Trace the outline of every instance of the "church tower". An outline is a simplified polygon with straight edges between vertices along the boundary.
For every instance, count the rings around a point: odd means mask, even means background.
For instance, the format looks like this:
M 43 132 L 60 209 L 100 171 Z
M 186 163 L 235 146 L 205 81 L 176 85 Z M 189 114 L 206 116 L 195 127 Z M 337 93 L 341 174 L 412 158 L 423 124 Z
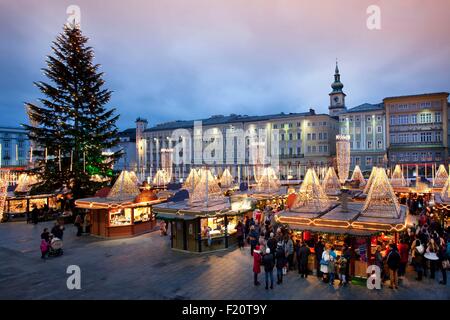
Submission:
M 330 116 L 336 116 L 346 111 L 345 100 L 346 94 L 342 90 L 344 86 L 340 80 L 340 75 L 337 60 L 336 65 L 334 77 L 334 81 L 331 85 L 333 91 L 329 94 L 330 98 L 329 112 Z

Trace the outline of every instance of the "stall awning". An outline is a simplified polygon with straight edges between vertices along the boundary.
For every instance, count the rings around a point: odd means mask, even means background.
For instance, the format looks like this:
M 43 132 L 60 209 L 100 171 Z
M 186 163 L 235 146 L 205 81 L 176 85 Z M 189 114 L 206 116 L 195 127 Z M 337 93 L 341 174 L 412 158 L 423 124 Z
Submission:
M 183 215 L 172 214 L 168 213 L 157 213 L 156 216 L 157 219 L 168 221 L 183 220 L 194 220 L 198 217 L 195 216 Z

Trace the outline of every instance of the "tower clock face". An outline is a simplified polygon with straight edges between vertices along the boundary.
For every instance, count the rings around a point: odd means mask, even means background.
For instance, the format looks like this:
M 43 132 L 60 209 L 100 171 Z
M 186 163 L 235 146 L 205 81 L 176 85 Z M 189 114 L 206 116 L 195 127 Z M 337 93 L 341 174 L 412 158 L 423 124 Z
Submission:
M 337 96 L 334 97 L 334 102 L 337 103 L 339 102 L 339 97 Z

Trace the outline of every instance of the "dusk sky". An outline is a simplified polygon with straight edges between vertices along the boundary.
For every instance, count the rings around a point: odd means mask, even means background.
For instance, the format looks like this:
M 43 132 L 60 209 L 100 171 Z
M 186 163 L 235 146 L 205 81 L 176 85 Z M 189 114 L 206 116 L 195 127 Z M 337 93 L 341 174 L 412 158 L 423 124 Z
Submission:
M 312 108 L 321 113 L 328 112 L 330 85 L 333 79 L 335 61 L 338 57 L 348 108 L 365 102 L 376 103 L 389 96 L 445 91 L 450 91 L 450 1 L 446 0 L 316 0 L 81 0 L 0 0 L 0 109 L 1 115 L 0 126 L 16 126 L 27 121 L 23 102 L 35 102 L 41 95 L 32 81 L 45 80 L 40 69 L 45 66 L 46 55 L 51 53 L 50 45 L 62 28 L 67 19 L 66 8 L 73 3 L 81 8 L 81 27 L 96 52 L 95 62 L 100 63 L 105 74 L 106 86 L 114 91 L 110 105 L 117 108 L 121 115 L 118 125 L 122 130 L 133 126 L 135 119 L 140 116 L 148 119 L 151 126 L 164 121 L 203 118 L 211 115 L 232 113 L 254 115 L 284 112 L 301 112 Z M 381 9 L 381 30 L 370 30 L 365 26 L 368 15 L 365 11 L 369 5 L 378 5 Z

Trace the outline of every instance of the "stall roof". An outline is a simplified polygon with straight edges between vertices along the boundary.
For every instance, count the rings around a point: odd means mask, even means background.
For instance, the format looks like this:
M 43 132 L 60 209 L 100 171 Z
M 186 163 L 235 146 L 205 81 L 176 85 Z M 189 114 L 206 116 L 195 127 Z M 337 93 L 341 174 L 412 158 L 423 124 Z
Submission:
M 344 234 L 356 236 L 370 236 L 378 232 L 377 231 L 363 230 L 354 229 L 350 228 L 339 228 L 325 227 L 321 227 L 306 225 L 289 224 L 290 227 L 294 230 L 304 231 L 317 232 L 325 233 L 340 234 Z

